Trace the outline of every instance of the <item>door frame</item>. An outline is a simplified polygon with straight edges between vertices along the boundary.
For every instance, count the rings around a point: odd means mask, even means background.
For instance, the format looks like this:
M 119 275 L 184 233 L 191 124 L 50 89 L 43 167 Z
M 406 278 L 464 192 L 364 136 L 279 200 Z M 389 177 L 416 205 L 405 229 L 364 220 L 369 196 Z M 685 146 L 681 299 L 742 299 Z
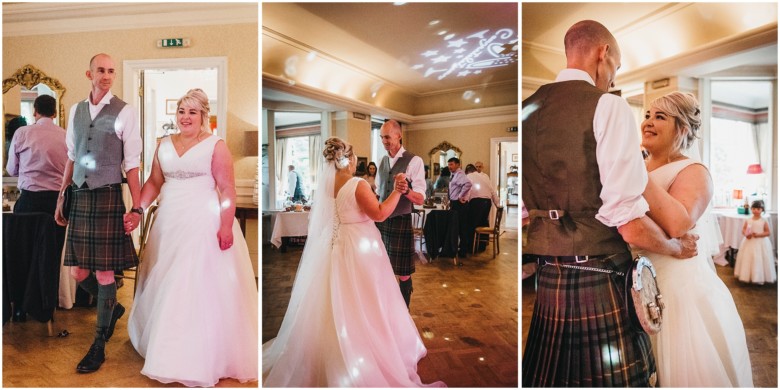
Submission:
M 175 58 L 128 60 L 123 61 L 123 100 L 130 102 L 138 107 L 140 80 L 139 76 L 141 70 L 176 69 L 194 69 L 217 68 L 218 97 L 216 107 L 213 109 L 217 116 L 217 124 L 216 135 L 227 141 L 227 94 L 228 90 L 227 57 L 194 57 L 192 58 Z

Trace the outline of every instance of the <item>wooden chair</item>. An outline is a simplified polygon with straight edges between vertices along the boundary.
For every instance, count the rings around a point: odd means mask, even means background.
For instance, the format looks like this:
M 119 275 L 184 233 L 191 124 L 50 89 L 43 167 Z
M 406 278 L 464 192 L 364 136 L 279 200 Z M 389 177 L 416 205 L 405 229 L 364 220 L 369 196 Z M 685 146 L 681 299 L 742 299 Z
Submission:
M 499 237 L 501 233 L 500 228 L 501 221 L 503 216 L 504 207 L 498 207 L 496 213 L 496 217 L 495 222 L 493 227 L 478 227 L 475 229 L 473 243 L 472 253 L 476 253 L 476 249 L 479 239 L 481 235 L 488 235 L 488 243 L 492 237 L 493 245 L 493 260 L 500 251 L 499 244 Z
M 423 253 L 424 243 L 425 239 L 424 234 L 424 230 L 426 214 L 425 211 L 421 210 L 414 209 L 412 210 L 413 216 L 413 233 L 414 239 L 419 241 L 420 253 Z
M 144 258 L 145 247 L 153 224 L 156 219 L 156 214 L 158 206 L 157 204 L 152 204 L 147 211 L 146 217 L 140 239 L 140 246 L 138 254 L 139 262 L 137 266 L 125 270 L 125 272 L 131 272 L 133 276 L 124 275 L 116 277 L 124 279 L 129 279 L 134 281 L 133 296 L 135 296 L 138 283 L 138 273 Z

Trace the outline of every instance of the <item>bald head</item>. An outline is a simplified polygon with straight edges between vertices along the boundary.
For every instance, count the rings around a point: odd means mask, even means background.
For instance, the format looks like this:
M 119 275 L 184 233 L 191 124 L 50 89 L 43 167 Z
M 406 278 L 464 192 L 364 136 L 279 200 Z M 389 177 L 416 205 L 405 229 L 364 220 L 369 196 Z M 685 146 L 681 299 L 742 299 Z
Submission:
M 583 70 L 589 74 L 593 80 L 596 87 L 606 92 L 613 87 L 617 71 L 621 64 L 621 53 L 616 40 L 606 27 L 594 20 L 583 20 L 571 26 L 564 37 L 565 51 L 567 59 L 567 68 Z
M 92 70 L 95 65 L 96 62 L 103 59 L 107 59 L 112 61 L 112 59 L 108 54 L 102 53 L 101 53 L 94 55 L 90 60 L 89 65 L 89 69 Z
M 391 157 L 395 156 L 401 146 L 401 139 L 402 133 L 400 124 L 394 120 L 389 120 L 383 124 L 380 130 L 380 136 L 384 147 Z

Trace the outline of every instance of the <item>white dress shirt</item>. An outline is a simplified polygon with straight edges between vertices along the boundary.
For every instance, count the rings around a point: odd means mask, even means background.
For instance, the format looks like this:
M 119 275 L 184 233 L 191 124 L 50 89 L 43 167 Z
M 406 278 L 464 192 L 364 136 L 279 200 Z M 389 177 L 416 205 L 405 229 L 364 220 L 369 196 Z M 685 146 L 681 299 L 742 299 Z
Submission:
M 491 199 L 494 205 L 498 208 L 500 202 L 496 191 L 486 174 L 477 172 L 473 172 L 466 175 L 468 179 L 473 183 L 469 193 L 469 200 L 479 198 Z
M 124 157 L 123 164 L 123 168 L 125 172 L 140 166 L 140 155 L 143 149 L 138 118 L 136 111 L 130 104 L 126 104 L 117 117 L 115 124 L 115 130 L 117 137 L 123 141 Z M 66 135 L 66 142 L 68 150 L 68 156 L 71 161 L 75 161 L 74 148 L 75 144 L 74 125 L 73 121 L 75 116 L 77 106 L 80 102 L 71 106 Z M 87 99 L 90 116 L 93 120 L 97 116 L 104 106 L 108 105 L 111 99 L 114 95 L 109 91 L 101 100 L 97 105 L 92 105 L 90 98 Z
M 647 172 L 641 155 L 639 129 L 632 112 L 625 100 L 618 96 L 607 93 L 598 100 L 593 122 L 594 133 L 596 140 L 596 155 L 602 187 L 600 197 L 603 203 L 596 216 L 599 221 L 610 227 L 621 226 L 637 218 L 642 217 L 649 211 L 649 205 L 642 196 L 648 180 Z M 583 80 L 595 85 L 589 74 L 579 69 L 564 69 L 557 75 L 556 82 L 576 80 Z
M 297 174 L 293 169 L 292 171 L 288 171 L 287 181 L 288 187 L 288 192 L 290 197 L 294 196 L 297 180 L 298 175 Z
M 426 183 L 425 179 L 424 162 L 420 157 L 415 155 L 410 161 L 406 170 L 406 177 L 412 181 L 412 191 L 420 193 L 425 200 Z M 405 149 L 402 145 L 395 156 L 390 156 L 388 153 L 390 168 L 392 168 L 398 159 L 402 156 L 405 151 Z

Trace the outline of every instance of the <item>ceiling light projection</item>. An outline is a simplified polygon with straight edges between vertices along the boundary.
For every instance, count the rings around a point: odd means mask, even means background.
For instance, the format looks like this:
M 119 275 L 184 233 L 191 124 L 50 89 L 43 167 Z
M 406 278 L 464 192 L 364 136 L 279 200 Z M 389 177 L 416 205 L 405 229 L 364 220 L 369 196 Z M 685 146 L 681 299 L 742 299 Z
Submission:
M 496 31 L 491 34 L 489 29 L 480 31 L 462 38 L 452 40 L 452 34 L 444 37 L 444 46 L 437 48 L 432 48 L 420 54 L 423 63 L 414 64 L 411 68 L 417 70 L 425 68 L 424 77 L 435 75 L 439 81 L 451 75 L 462 77 L 481 74 L 483 69 L 502 67 L 517 62 L 518 56 L 518 40 L 513 29 L 505 28 Z

